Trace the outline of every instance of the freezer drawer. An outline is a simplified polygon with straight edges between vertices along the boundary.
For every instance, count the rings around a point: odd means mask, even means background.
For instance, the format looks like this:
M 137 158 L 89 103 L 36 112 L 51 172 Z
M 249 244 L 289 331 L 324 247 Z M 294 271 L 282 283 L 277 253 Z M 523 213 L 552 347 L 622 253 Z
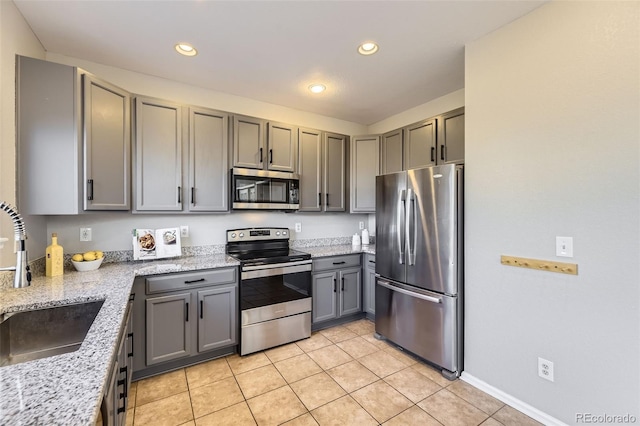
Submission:
M 376 332 L 396 344 L 434 364 L 458 375 L 461 362 L 459 356 L 460 342 L 458 342 L 458 298 L 416 289 L 408 285 L 377 277 L 376 282 L 376 313 L 375 326 Z

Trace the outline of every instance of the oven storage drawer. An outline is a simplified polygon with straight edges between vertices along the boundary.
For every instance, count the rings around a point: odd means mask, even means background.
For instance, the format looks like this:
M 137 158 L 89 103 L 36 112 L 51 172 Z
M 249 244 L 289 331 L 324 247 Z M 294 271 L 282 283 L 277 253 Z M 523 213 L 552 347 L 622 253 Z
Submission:
M 174 273 L 161 276 L 156 276 L 145 279 L 146 287 L 146 294 L 151 294 L 207 286 L 236 283 L 237 279 L 237 268 L 227 268 L 178 274 Z
M 315 258 L 313 260 L 313 272 L 328 270 L 341 269 L 352 267 L 359 267 L 361 263 L 361 254 L 351 254 L 349 255 Z

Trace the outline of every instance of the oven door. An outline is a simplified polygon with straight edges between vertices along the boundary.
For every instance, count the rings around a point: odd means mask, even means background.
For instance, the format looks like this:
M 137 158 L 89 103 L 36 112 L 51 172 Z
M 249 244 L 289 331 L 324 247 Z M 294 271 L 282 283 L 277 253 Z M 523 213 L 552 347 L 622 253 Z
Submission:
M 241 274 L 240 291 L 241 322 L 243 326 L 269 320 L 311 311 L 311 285 L 312 279 L 311 275 L 312 263 L 311 259 L 302 261 L 252 266 L 243 266 Z

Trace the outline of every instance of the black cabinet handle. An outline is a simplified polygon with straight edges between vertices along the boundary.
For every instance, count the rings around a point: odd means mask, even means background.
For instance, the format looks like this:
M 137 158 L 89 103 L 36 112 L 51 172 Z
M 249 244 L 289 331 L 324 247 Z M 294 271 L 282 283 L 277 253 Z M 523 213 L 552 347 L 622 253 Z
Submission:
M 445 145 L 441 145 L 441 160 L 445 161 Z
M 186 317 L 185 321 L 188 322 L 189 320 L 189 304 L 187 301 L 186 306 Z
M 178 198 L 177 202 L 180 203 L 181 203 L 181 186 L 179 186 L 177 187 L 178 191 Z
M 344 277 L 342 277 L 341 280 L 341 291 L 345 292 L 344 291 Z
M 204 282 L 206 280 L 203 278 L 199 278 L 201 279 L 191 280 L 187 280 L 183 282 L 186 284 L 188 284 L 200 282 Z
M 87 200 L 92 201 L 94 197 L 93 179 L 89 179 L 87 182 Z
M 273 162 L 273 149 L 270 149 L 269 152 L 270 157 L 269 162 L 271 165 Z
M 337 282 L 335 278 L 334 279 L 334 288 L 333 290 L 335 294 L 337 291 Z
M 203 302 L 201 299 L 200 304 L 200 318 L 203 319 Z
M 435 147 L 431 147 L 431 162 L 435 162 Z
M 127 355 L 127 357 L 133 357 L 133 333 L 129 333 L 128 332 L 127 337 L 131 339 L 132 342 L 131 347 L 131 353 L 130 351 Z
M 263 148 L 261 148 L 259 149 L 260 155 L 260 161 L 258 162 L 262 163 L 263 161 Z
M 344 264 L 347 262 L 345 261 L 341 261 L 339 262 L 333 262 L 333 265 L 339 265 Z
M 321 197 L 321 193 L 318 193 L 318 205 L 321 206 L 322 204 Z
M 123 407 L 118 407 L 117 412 L 118 414 L 123 413 L 125 412 L 125 408 Z
M 329 204 L 329 195 L 327 192 L 326 195 L 325 199 L 326 203 L 325 203 L 328 208 Z
M 130 294 L 129 301 L 134 301 L 135 299 L 135 293 L 131 293 L 133 294 Z
M 191 187 L 191 204 L 195 205 L 195 188 L 193 187 Z
M 375 261 L 373 260 L 369 260 L 369 263 L 374 263 L 375 265 Z

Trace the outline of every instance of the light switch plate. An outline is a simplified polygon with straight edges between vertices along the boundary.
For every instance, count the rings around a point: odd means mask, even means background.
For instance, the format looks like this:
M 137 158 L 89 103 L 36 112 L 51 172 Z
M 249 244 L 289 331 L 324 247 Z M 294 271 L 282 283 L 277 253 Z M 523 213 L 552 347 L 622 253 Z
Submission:
M 573 257 L 573 237 L 566 237 L 556 236 L 556 256 L 565 257 Z

